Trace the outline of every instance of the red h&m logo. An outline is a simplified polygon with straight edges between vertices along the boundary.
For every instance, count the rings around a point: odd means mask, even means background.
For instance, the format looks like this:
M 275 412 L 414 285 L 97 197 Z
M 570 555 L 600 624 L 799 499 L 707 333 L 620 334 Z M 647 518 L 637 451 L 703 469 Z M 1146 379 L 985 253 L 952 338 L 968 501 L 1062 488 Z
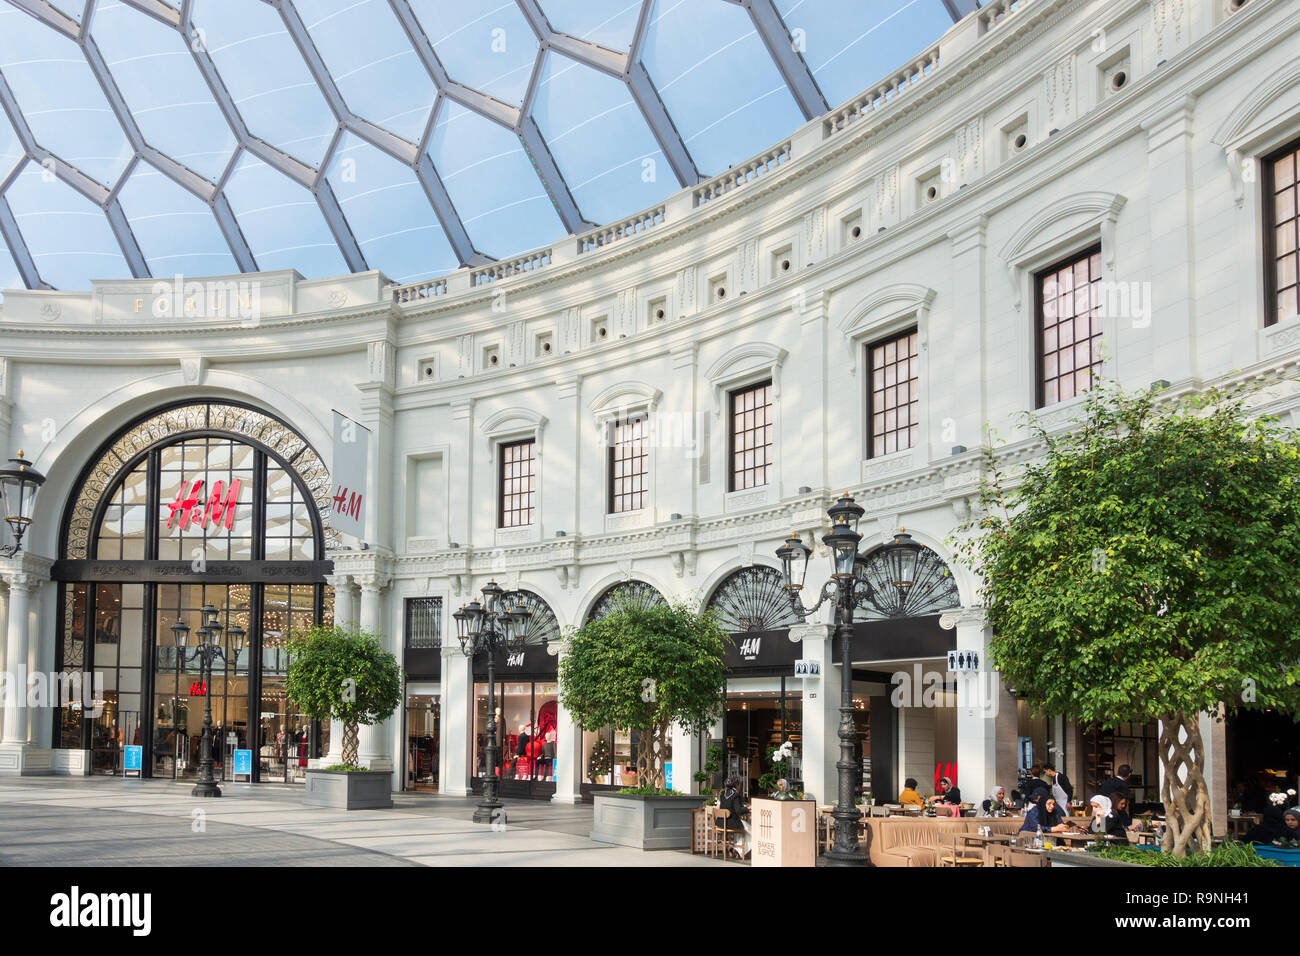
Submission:
M 223 503 L 223 483 L 219 480 L 213 483 L 211 494 L 204 506 L 202 491 L 205 483 L 203 479 L 195 479 L 187 497 L 186 484 L 182 482 L 175 501 L 168 505 L 170 511 L 167 524 L 169 530 L 175 521 L 179 529 L 197 526 L 206 529 L 210 524 L 214 529 L 222 523 L 228 531 L 232 529 L 240 482 L 238 478 L 232 481 Z
M 351 492 L 350 497 L 347 488 L 339 487 L 333 498 L 334 510 L 336 514 L 348 515 L 359 522 L 362 503 L 363 493 Z
M 190 687 L 189 696 L 193 697 L 198 696 L 206 696 L 206 682 L 202 681 L 193 681 Z

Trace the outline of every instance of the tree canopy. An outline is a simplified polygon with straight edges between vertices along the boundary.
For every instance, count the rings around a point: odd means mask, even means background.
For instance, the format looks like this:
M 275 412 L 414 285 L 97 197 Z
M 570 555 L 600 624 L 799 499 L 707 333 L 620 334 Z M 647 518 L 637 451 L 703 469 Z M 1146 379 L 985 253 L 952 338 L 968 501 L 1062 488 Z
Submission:
M 1164 400 L 1151 393 L 1129 395 L 1105 386 L 1087 395 L 1081 428 L 1055 435 L 1033 426 L 1047 453 L 1025 467 L 1014 489 L 993 461 L 981 492 L 972 562 L 985 581 L 984 599 L 993 635 L 990 654 L 1006 681 L 1051 713 L 1069 714 L 1089 723 L 1139 722 L 1178 711 L 1212 711 L 1222 702 L 1296 710 L 1300 693 L 1300 590 L 1293 582 L 1300 555 L 1300 441 L 1273 420 L 1249 417 L 1243 395 L 1217 391 Z
M 384 650 L 378 637 L 366 631 L 346 629 L 338 626 L 317 626 L 289 640 L 290 663 L 286 680 L 286 694 L 306 717 L 321 721 L 333 719 L 343 722 L 345 731 L 343 748 L 344 764 L 355 765 L 356 725 L 373 725 L 386 719 L 401 703 L 402 671 L 394 656 Z
M 680 603 L 640 607 L 621 602 L 600 618 L 589 621 L 571 633 L 559 667 L 562 702 L 584 728 L 594 729 L 609 725 L 639 731 L 638 775 L 642 786 L 662 786 L 662 764 L 670 725 L 678 724 L 692 735 L 706 731 L 723 713 L 724 648 L 727 635 L 710 611 L 697 612 Z

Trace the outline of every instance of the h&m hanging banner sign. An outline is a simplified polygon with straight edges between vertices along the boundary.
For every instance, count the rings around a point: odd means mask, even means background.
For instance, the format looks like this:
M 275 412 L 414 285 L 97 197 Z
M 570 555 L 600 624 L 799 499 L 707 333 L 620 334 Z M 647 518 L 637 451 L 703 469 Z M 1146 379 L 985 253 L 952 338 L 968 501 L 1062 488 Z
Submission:
M 363 539 L 365 531 L 365 501 L 369 445 L 369 430 L 334 409 L 333 414 L 333 467 L 331 471 L 333 508 L 330 523 L 337 531 Z

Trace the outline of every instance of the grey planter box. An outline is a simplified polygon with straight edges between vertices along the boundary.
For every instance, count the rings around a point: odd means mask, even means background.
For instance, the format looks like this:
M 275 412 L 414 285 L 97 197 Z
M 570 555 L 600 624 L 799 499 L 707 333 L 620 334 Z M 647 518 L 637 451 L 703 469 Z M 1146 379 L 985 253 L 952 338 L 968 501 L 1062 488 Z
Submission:
M 594 828 L 589 835 L 593 841 L 633 847 L 645 850 L 672 849 L 690 849 L 692 827 L 691 811 L 703 807 L 708 797 L 687 795 L 651 796 L 598 792 L 593 795 L 594 813 Z
M 393 804 L 391 793 L 392 774 L 388 772 L 359 771 L 351 772 L 309 769 L 306 774 L 304 798 L 304 804 L 347 810 L 392 808 Z

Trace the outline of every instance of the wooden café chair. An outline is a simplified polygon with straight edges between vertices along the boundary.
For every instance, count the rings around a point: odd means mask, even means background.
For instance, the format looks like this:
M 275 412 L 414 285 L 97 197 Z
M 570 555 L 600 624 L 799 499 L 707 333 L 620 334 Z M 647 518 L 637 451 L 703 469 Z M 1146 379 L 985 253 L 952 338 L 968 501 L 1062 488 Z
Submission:
M 739 833 L 743 833 L 743 828 L 738 827 L 734 828 L 729 827 L 730 819 L 730 811 L 719 808 L 713 808 L 714 812 L 712 830 L 714 842 L 712 856 L 716 856 L 721 853 L 724 859 L 731 855 L 738 859 L 743 859 L 743 855 L 734 838 Z
M 1009 847 L 1005 857 L 1006 861 L 1004 865 L 1011 867 L 1046 868 L 1050 867 L 1051 861 L 1042 853 L 1032 852 Z
M 984 862 L 983 853 L 977 854 L 968 848 L 963 841 L 959 841 L 957 833 L 949 832 L 937 833 L 938 852 L 937 857 L 939 867 L 981 867 Z

